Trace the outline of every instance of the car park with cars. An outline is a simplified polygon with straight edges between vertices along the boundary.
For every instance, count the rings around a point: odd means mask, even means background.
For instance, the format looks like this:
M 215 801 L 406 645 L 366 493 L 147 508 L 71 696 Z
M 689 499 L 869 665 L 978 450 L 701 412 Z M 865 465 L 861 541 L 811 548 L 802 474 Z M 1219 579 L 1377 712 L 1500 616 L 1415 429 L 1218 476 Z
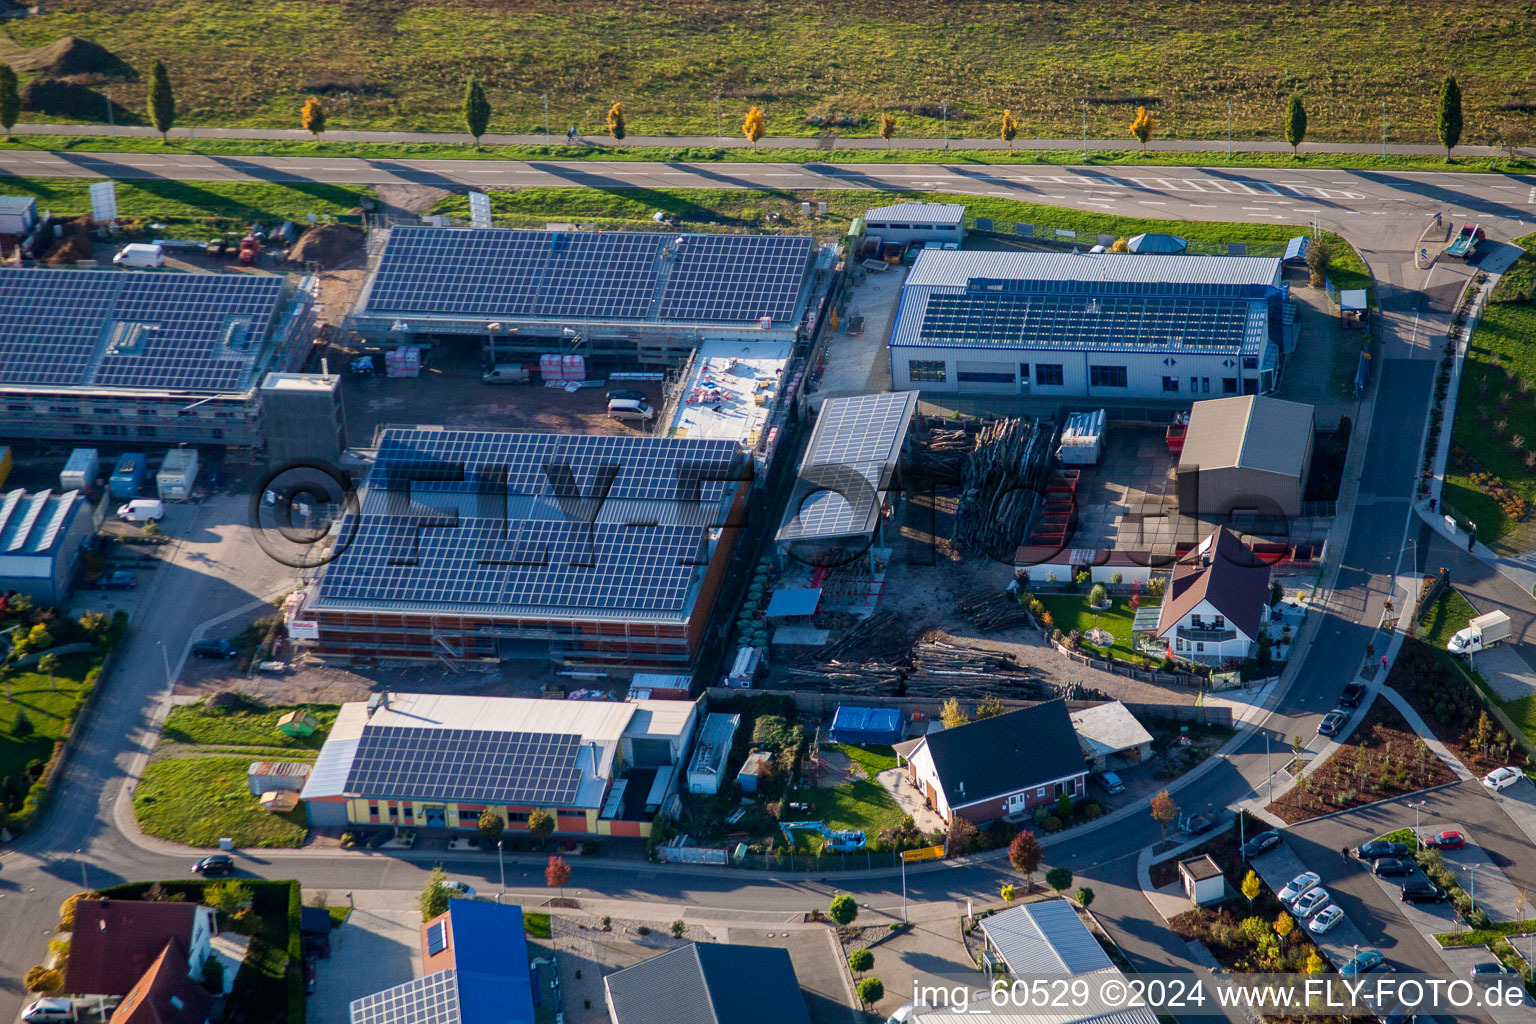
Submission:
M 1433 849 L 1458 849 L 1465 846 L 1465 838 L 1462 833 L 1456 830 L 1444 830 L 1422 840 L 1424 846 Z
M 1515 784 L 1524 776 L 1516 767 L 1507 766 L 1493 770 L 1482 778 L 1482 784 L 1491 791 L 1497 792 Z
M 119 570 L 104 574 L 98 582 L 99 589 L 108 590 L 128 590 L 136 587 L 137 581 L 135 574 L 131 572 Z
M 1318 886 L 1305 892 L 1292 903 L 1292 914 L 1299 919 L 1305 919 L 1329 903 L 1331 896 L 1327 890 Z
M 1441 902 L 1447 898 L 1447 889 L 1426 880 L 1415 880 L 1404 884 L 1401 889 L 1401 901 L 1405 903 Z
M 1414 864 L 1409 860 L 1393 857 L 1383 857 L 1373 861 L 1372 873 L 1378 877 L 1398 877 L 1412 874 L 1415 869 Z
M 1334 709 L 1324 716 L 1317 726 L 1317 734 L 1327 737 L 1334 737 L 1340 732 L 1348 720 L 1348 712 L 1342 709 Z
M 1382 970 L 1389 969 L 1384 955 L 1380 950 L 1373 948 L 1367 948 L 1361 950 L 1340 968 L 1340 974 L 1346 976 L 1377 972 Z

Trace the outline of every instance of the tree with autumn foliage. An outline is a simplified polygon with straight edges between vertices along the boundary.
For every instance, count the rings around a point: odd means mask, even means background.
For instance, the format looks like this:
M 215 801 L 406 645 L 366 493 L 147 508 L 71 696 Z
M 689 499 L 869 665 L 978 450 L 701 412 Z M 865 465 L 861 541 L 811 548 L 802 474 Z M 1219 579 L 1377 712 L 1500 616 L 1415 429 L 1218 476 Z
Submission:
M 766 131 L 766 121 L 763 113 L 758 107 L 754 106 L 749 109 L 745 117 L 742 128 L 744 134 L 754 148 L 759 140 L 763 137 Z
M 326 129 L 326 114 L 321 100 L 317 97 L 310 97 L 305 103 L 301 110 L 301 126 L 315 138 Z
M 563 886 L 568 884 L 572 874 L 570 866 L 563 858 L 557 855 L 550 855 L 545 871 L 546 886 L 559 888 L 563 896 Z
M 887 142 L 889 148 L 896 129 L 896 120 L 893 115 L 886 113 L 882 113 L 880 119 L 878 131 L 879 136 Z
M 1010 110 L 1005 109 L 1002 114 L 1000 129 L 1000 137 L 1009 143 L 1011 150 L 1018 131 L 1018 125 Z
M 1166 838 L 1166 830 L 1168 825 L 1175 821 L 1178 815 L 1178 807 L 1166 789 L 1165 789 L 1158 792 L 1152 799 L 1150 805 L 1151 816 L 1161 826 L 1164 840 Z
M 1138 107 L 1136 116 L 1130 126 L 1130 131 L 1141 144 L 1144 153 L 1147 145 L 1156 127 L 1156 121 L 1145 107 Z
M 1032 874 L 1039 869 L 1043 858 L 1043 851 L 1038 840 L 1032 831 L 1022 829 L 1010 844 L 1008 853 L 1010 864 L 1026 878 L 1026 893 L 1032 890 Z
M 625 112 L 622 103 L 614 102 L 607 114 L 606 121 L 609 133 L 616 141 L 621 141 L 625 138 L 626 130 Z

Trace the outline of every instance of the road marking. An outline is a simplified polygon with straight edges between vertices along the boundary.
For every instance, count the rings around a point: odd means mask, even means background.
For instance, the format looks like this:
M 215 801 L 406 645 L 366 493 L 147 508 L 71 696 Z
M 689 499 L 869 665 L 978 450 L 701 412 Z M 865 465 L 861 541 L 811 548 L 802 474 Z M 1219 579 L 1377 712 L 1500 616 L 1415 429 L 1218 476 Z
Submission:
M 1384 216 L 1388 215 L 1386 211 L 1370 211 L 1370 215 L 1380 216 Z
M 1536 186 L 1532 186 L 1527 200 L 1528 205 L 1536 205 Z
M 1493 189 L 1517 190 L 1519 186 L 1513 185 L 1496 185 L 1491 186 Z
M 1214 209 L 1218 207 L 1214 204 L 1192 204 L 1187 204 L 1192 208 L 1207 208 Z
M 1013 194 L 1005 191 L 990 191 L 985 194 L 993 196 L 1007 197 Z
M 1244 210 L 1261 211 L 1266 211 L 1270 208 L 1266 207 L 1250 206 L 1245 206 L 1240 208 Z
M 1264 214 L 1250 213 L 1249 217 L 1263 217 L 1271 219 L 1284 219 L 1282 214 Z
M 1059 199 L 1057 200 L 1068 198 L 1064 195 L 1050 194 L 1041 194 L 1043 198 Z
M 1145 205 L 1164 206 L 1168 205 L 1167 202 L 1161 201 L 1138 201 L 1138 205 Z

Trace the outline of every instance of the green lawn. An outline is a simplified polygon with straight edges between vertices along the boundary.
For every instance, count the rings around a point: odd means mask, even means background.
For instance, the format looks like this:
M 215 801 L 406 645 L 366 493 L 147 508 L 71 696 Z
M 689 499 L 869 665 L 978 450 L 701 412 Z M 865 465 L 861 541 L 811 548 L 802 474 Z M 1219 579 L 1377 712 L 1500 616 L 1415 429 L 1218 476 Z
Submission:
M 884 745 L 861 746 L 850 744 L 838 744 L 837 749 L 861 767 L 871 779 L 878 773 L 897 767 L 897 759 L 893 748 Z
M 1323 153 L 1292 155 L 1263 152 L 1186 151 L 1090 150 L 1085 160 L 1082 149 L 943 149 L 937 145 L 922 149 L 839 149 L 714 146 L 679 147 L 622 145 L 590 140 L 588 144 L 479 146 L 437 142 L 393 143 L 311 140 L 262 140 L 176 137 L 169 140 L 132 136 L 28 135 L 0 141 L 0 150 L 67 152 L 155 153 L 218 156 L 282 156 L 372 159 L 418 159 L 785 163 L 892 164 L 932 163 L 990 165 L 1032 165 L 1259 167 L 1362 170 L 1447 170 L 1447 163 L 1440 157 Z M 1452 166 L 1457 172 L 1518 173 L 1536 170 L 1536 161 L 1524 157 L 1457 157 Z
M 0 812 L 19 809 L 31 783 L 25 776 L 26 768 L 35 761 L 47 762 L 54 746 L 73 717 L 80 698 L 79 693 L 84 677 L 95 662 L 88 654 L 63 657 L 51 688 L 47 675 L 31 670 L 21 670 L 9 681 L 9 699 L 0 699 L 0 788 Z M 23 714 L 32 727 L 27 736 L 17 736 L 16 722 Z
M 949 193 L 766 189 L 651 189 L 614 186 L 607 188 L 542 187 L 491 192 L 493 213 L 501 222 L 541 226 L 552 219 L 614 227 L 649 224 L 658 209 L 687 223 L 749 229 L 771 226 L 780 231 L 842 235 L 849 220 L 875 205 L 912 201 L 953 202 Z M 1055 229 L 1076 230 L 1083 238 L 1106 234 L 1118 237 L 1169 230 L 1171 222 L 1109 215 L 995 197 L 966 196 L 969 215 L 1036 226 L 1037 235 Z M 1308 229 L 1303 225 L 1220 222 L 1177 222 L 1177 232 L 1198 245 L 1214 246 L 1234 242 L 1273 249 L 1277 256 L 1289 238 Z M 1365 264 L 1347 242 L 1330 234 L 1337 253 L 1331 275 L 1340 288 L 1372 288 Z M 468 217 L 467 195 L 444 196 L 432 211 Z M 802 217 L 800 202 L 828 202 L 828 217 Z M 767 219 L 774 212 L 780 216 L 775 223 Z
M 371 191 L 359 186 L 323 184 L 318 182 L 272 183 L 210 181 L 138 180 L 116 182 L 119 215 L 125 219 L 141 219 L 167 225 L 156 235 L 174 235 L 176 225 L 199 227 L 199 238 L 208 228 L 242 228 L 256 222 L 269 224 L 286 219 L 303 223 L 308 213 L 334 216 L 361 206 Z M 36 197 L 39 206 L 61 216 L 90 213 L 89 180 L 6 176 L 2 184 L 5 194 Z
M 224 711 L 208 709 L 201 703 L 176 707 L 168 716 L 162 734 L 163 741 L 232 747 L 243 746 L 301 750 L 320 750 L 339 710 L 338 705 L 312 704 L 266 708 L 253 708 Z M 319 723 L 319 728 L 309 737 L 289 737 L 278 731 L 275 725 L 282 716 L 293 711 L 308 711 Z
M 1477 523 L 1479 539 L 1500 551 L 1528 547 L 1532 528 L 1512 519 L 1488 493 L 1474 484 L 1470 476 L 1478 466 L 1497 477 L 1536 510 L 1536 390 L 1536 350 L 1530 342 L 1536 337 L 1536 301 L 1530 297 L 1536 286 L 1536 257 L 1526 256 L 1517 263 L 1508 281 L 1502 279 L 1479 324 L 1469 347 L 1458 398 L 1450 462 L 1442 502 L 1448 512 Z M 1515 241 L 1529 250 L 1536 250 L 1536 233 Z
M 892 796 L 875 778 L 878 773 L 896 766 L 895 752 L 888 746 L 860 746 L 840 743 L 836 748 L 865 770 L 866 778 L 852 781 L 840 786 L 815 789 L 797 789 L 789 799 L 811 801 L 815 809 L 814 817 L 826 823 L 832 829 L 862 829 L 870 840 L 882 829 L 898 824 L 904 815 Z
M 1099 653 L 1103 649 L 1089 645 L 1085 636 L 1095 625 L 1108 631 L 1116 637 L 1112 648 L 1117 657 L 1128 657 L 1135 653 L 1131 645 L 1131 629 L 1135 613 L 1128 607 L 1128 598 L 1115 598 L 1111 610 L 1100 612 L 1088 608 L 1086 589 L 1083 594 L 1047 595 L 1036 595 L 1046 607 L 1056 625 L 1065 635 L 1076 628 L 1084 634 L 1083 647 L 1086 653 Z M 1157 604 L 1156 600 L 1143 596 L 1142 605 Z
M 524 913 L 525 932 L 528 936 L 539 939 L 548 939 L 552 936 L 551 919 L 549 913 Z
M 345 923 L 351 912 L 351 906 L 327 906 L 326 909 L 332 921 L 332 930 L 338 928 Z
M 298 847 L 307 835 L 302 807 L 288 814 L 270 814 L 262 809 L 247 788 L 248 758 L 196 757 L 174 758 L 153 762 L 147 767 L 133 797 L 134 807 L 140 827 L 148 834 L 192 846 L 214 847 L 221 837 L 230 837 L 237 847 Z
M 459 129 L 464 79 L 471 70 L 487 82 L 494 131 L 532 131 L 550 125 L 599 131 L 610 103 L 624 102 L 630 134 L 736 132 L 747 105 L 763 107 L 771 134 L 873 134 L 881 112 L 893 112 L 902 135 L 992 134 L 1004 107 L 1019 117 L 1021 134 L 1074 139 L 1081 130 L 1080 98 L 1089 98 L 1089 133 L 1125 139 L 1138 102 L 1151 107 L 1163 136 L 1226 138 L 1230 121 L 1237 138 L 1281 138 L 1283 100 L 1295 90 L 1306 94 L 1312 139 L 1379 139 L 1385 101 L 1394 141 L 1433 142 L 1434 89 L 1440 69 L 1453 66 L 1463 78 L 1468 144 L 1530 131 L 1530 115 L 1501 105 L 1530 98 L 1529 11 L 1518 3 L 1485 3 L 1283 0 L 1263 5 L 1114 0 L 991 2 L 984 0 L 892 0 L 884 4 L 679 0 L 570 0 L 557 4 L 510 4 L 473 0 L 358 0 L 326 4 L 268 0 L 55 0 L 38 15 L 4 22 L 0 42 L 35 48 L 72 33 L 105 45 L 139 73 L 110 83 L 118 119 L 142 121 L 148 65 L 158 57 L 170 68 L 182 124 L 298 127 L 298 108 L 310 93 L 325 93 L 332 127 Z

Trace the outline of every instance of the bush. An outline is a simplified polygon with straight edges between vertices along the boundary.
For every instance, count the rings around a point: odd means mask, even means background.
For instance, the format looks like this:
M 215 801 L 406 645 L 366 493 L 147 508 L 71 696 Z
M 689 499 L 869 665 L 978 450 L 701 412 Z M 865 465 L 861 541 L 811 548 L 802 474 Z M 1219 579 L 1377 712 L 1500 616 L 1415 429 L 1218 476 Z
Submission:
M 72 931 L 75 925 L 76 907 L 77 903 L 82 900 L 94 900 L 100 898 L 100 894 L 94 891 L 81 891 L 65 899 L 60 907 L 59 931 Z
M 1149 579 L 1146 587 L 1146 591 L 1150 596 L 1159 597 L 1163 596 L 1166 586 L 1166 578 L 1161 576 L 1154 576 Z
M 1053 814 L 1048 814 L 1040 823 L 1042 828 L 1049 832 L 1053 833 L 1061 830 L 1063 826 L 1063 822 L 1060 818 Z
M 879 1002 L 885 996 L 883 982 L 877 978 L 865 978 L 858 983 L 857 990 L 858 997 L 865 1006 Z
M 862 974 L 872 969 L 874 962 L 874 954 L 868 949 L 857 949 L 848 954 L 848 966 L 853 973 Z
M 637 933 L 642 936 L 648 936 L 652 930 L 648 926 L 642 925 L 637 928 Z
M 1094 584 L 1089 593 L 1088 600 L 1090 605 L 1098 606 L 1104 604 L 1107 599 L 1107 589 L 1104 584 L 1100 583 Z
M 205 960 L 203 966 L 203 985 L 206 990 L 215 995 L 219 995 L 223 993 L 224 970 L 223 964 L 216 956 L 210 955 Z
M 850 894 L 842 893 L 833 898 L 828 909 L 828 917 L 839 926 L 847 926 L 855 920 L 858 914 L 858 906 L 854 898 Z
M 61 972 L 40 965 L 36 965 L 27 971 L 24 977 L 24 984 L 28 991 L 43 993 L 57 992 L 62 987 L 63 979 Z
M 686 926 L 684 920 L 679 919 L 673 921 L 670 926 L 671 933 L 676 938 L 681 938 L 685 932 Z

